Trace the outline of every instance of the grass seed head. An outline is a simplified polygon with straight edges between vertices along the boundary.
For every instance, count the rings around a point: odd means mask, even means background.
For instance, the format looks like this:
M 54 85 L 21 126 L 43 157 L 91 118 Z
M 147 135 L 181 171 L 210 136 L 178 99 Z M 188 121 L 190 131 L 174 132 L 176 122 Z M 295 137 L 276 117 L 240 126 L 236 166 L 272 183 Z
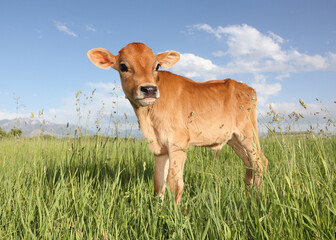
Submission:
M 307 106 L 306 105 L 302 99 L 299 99 L 299 101 L 302 107 L 305 107 L 303 108 L 307 109 Z

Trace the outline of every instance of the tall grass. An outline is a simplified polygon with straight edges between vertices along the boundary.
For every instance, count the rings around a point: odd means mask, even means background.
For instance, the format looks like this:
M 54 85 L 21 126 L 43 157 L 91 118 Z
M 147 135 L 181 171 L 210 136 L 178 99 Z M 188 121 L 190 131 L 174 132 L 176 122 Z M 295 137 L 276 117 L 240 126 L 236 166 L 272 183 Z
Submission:
M 7 239 L 335 239 L 336 227 L 336 137 L 295 136 L 278 135 L 262 139 L 262 148 L 269 161 L 269 170 L 264 177 L 264 188 L 261 196 L 252 190 L 247 196 L 244 181 L 245 169 L 242 162 L 229 147 L 225 147 L 217 158 L 206 148 L 189 148 L 184 175 L 185 187 L 181 204 L 176 206 L 168 191 L 163 205 L 153 195 L 154 158 L 143 140 L 102 138 L 50 139 L 4 139 L 0 144 L 0 239 Z

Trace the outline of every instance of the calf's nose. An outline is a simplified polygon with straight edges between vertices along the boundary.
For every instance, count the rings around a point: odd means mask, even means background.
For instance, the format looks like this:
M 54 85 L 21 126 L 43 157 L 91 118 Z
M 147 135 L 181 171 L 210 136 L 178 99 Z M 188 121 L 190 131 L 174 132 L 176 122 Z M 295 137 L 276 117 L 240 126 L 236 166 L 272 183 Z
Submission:
M 156 98 L 157 96 L 158 88 L 155 86 L 142 86 L 141 85 L 140 90 L 143 94 L 145 98 Z

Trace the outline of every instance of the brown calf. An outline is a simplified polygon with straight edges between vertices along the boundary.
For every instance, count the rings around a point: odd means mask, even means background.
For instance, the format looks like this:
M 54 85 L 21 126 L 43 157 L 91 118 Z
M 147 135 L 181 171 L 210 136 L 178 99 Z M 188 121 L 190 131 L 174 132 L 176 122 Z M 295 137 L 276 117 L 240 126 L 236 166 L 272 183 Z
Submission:
M 156 55 L 143 43 L 131 43 L 119 51 L 117 56 L 111 54 L 108 50 L 99 48 L 90 50 L 88 54 L 89 59 L 98 67 L 106 69 L 111 67 L 119 71 L 123 90 L 134 109 L 138 119 L 141 130 L 155 156 L 155 173 L 154 180 L 155 192 L 163 201 L 167 181 L 171 191 L 174 195 L 176 204 L 180 201 L 183 188 L 183 172 L 186 156 L 186 150 L 190 145 L 199 146 L 207 146 L 214 150 L 218 153 L 224 144 L 228 143 L 243 161 L 246 167 L 246 183 L 249 188 L 254 184 L 261 189 L 262 183 L 262 172 L 266 171 L 268 161 L 261 151 L 257 130 L 257 114 L 256 107 L 257 103 L 255 90 L 245 84 L 229 79 L 197 83 L 187 78 L 164 71 L 158 71 L 158 67 L 169 68 L 181 59 L 179 53 L 170 51 Z

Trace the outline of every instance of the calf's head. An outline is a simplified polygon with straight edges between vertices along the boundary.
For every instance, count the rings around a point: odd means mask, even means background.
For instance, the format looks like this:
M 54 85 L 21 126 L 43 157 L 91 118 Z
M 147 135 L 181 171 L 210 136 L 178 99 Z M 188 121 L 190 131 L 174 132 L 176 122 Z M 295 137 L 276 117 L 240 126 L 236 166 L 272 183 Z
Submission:
M 118 55 L 116 56 L 112 54 L 107 50 L 102 48 L 96 48 L 88 51 L 88 56 L 94 65 L 104 69 L 113 68 L 119 72 L 123 90 L 127 97 L 133 105 L 137 107 L 148 106 L 154 103 L 160 96 L 160 92 L 157 85 L 158 77 L 158 71 L 159 67 L 166 68 L 171 68 L 180 58 L 180 54 L 174 51 L 169 51 L 155 55 L 152 50 L 142 43 L 131 43 L 120 50 Z

